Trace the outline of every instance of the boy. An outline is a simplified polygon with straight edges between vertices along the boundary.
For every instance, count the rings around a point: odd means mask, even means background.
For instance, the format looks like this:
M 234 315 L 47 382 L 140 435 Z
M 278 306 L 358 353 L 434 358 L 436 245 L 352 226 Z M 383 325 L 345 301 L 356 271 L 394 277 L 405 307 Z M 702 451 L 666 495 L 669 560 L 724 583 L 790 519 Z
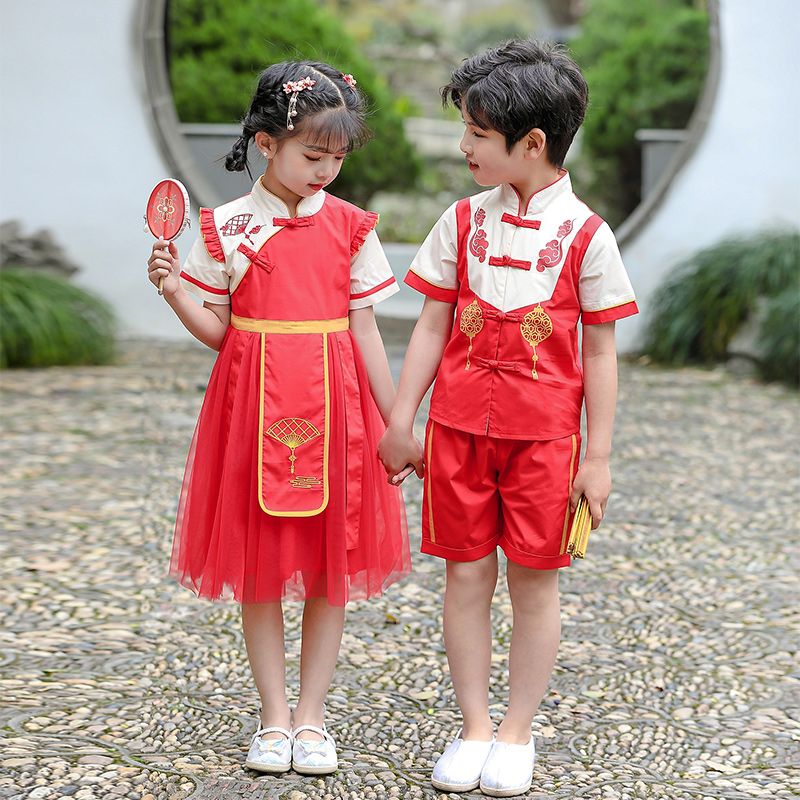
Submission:
M 393 412 L 378 451 L 389 474 L 396 483 L 414 468 L 424 479 L 422 551 L 447 559 L 444 607 L 444 638 L 455 691 L 464 727 L 435 765 L 431 782 L 438 789 L 462 792 L 478 787 L 492 797 L 525 793 L 531 785 L 535 750 L 530 727 L 553 669 L 560 636 L 558 568 L 570 565 L 566 544 L 570 516 L 581 494 L 588 498 L 594 529 L 601 523 L 611 486 L 609 463 L 617 381 L 614 321 L 638 312 L 634 295 L 610 227 L 574 196 L 562 161 L 584 116 L 589 91 L 578 67 L 558 46 L 515 40 L 464 61 L 441 94 L 461 111 L 466 128 L 460 146 L 477 184 L 493 188 L 457 202 L 443 214 L 420 249 L 405 280 L 427 297 L 410 342 Z M 497 545 L 507 555 L 507 580 L 513 608 L 513 630 L 509 660 L 510 703 L 495 737 L 488 707 L 491 646 L 490 606 L 498 575 Z M 424 454 L 411 433 L 418 405 L 435 377 Z M 588 437 L 585 458 L 579 468 L 581 408 L 585 395 Z M 582 366 L 577 347 L 579 318 L 583 325 Z

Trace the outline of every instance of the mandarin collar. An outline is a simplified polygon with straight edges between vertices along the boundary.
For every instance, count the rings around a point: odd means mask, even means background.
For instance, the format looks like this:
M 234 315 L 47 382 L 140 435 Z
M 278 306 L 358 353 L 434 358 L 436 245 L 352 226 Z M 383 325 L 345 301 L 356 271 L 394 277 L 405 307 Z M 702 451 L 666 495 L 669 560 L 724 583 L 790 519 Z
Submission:
M 533 194 L 528 203 L 527 209 L 520 209 L 520 198 L 516 189 L 511 184 L 503 184 L 500 188 L 500 199 L 503 210 L 513 215 L 519 215 L 523 218 L 543 213 L 556 199 L 572 193 L 571 179 L 567 170 L 561 170 L 559 177 L 554 181 Z
M 259 178 L 255 183 L 251 193 L 255 201 L 272 217 L 289 218 L 289 209 L 284 201 L 266 189 Z M 312 195 L 301 199 L 297 207 L 297 217 L 309 217 L 320 211 L 325 201 L 326 192 L 321 190 Z

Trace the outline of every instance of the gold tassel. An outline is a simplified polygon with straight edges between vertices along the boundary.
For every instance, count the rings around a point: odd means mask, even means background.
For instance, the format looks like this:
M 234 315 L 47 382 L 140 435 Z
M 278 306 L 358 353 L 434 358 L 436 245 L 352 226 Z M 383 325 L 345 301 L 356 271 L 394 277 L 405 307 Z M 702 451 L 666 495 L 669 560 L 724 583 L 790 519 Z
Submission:
M 574 515 L 567 546 L 567 553 L 577 558 L 584 558 L 588 544 L 589 534 L 591 530 L 592 518 L 589 509 L 588 503 L 585 497 L 581 495 Z

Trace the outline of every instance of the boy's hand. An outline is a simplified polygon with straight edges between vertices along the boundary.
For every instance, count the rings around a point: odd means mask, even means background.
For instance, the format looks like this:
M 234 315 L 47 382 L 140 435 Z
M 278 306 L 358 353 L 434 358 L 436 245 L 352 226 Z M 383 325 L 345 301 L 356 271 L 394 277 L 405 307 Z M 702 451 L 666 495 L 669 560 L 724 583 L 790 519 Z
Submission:
M 180 264 L 178 252 L 176 245 L 163 239 L 159 239 L 153 246 L 151 255 L 148 261 L 148 278 L 157 288 L 160 278 L 164 276 L 163 295 L 172 297 L 180 288 Z
M 581 494 L 586 496 L 592 517 L 592 529 L 598 528 L 605 514 L 607 504 L 611 489 L 611 478 L 608 458 L 587 458 L 581 465 L 575 478 L 570 499 L 570 511 L 574 512 Z
M 413 470 L 420 479 L 424 474 L 422 446 L 410 432 L 402 432 L 395 429 L 390 425 L 379 442 L 378 449 L 378 454 L 387 472 L 389 482 L 398 486 Z

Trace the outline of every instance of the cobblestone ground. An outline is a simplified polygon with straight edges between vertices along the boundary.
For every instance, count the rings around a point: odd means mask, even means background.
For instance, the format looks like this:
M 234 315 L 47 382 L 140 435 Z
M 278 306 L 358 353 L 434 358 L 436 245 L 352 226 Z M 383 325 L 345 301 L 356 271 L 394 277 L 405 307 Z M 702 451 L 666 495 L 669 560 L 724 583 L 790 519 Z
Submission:
M 212 357 L 200 348 L 129 345 L 117 367 L 5 373 L 3 379 L 2 500 L 2 730 L 0 797 L 104 799 L 321 798 L 436 798 L 428 780 L 433 763 L 459 725 L 439 628 L 443 575 L 440 561 L 415 554 L 413 576 L 377 601 L 352 606 L 329 708 L 329 725 L 340 746 L 341 771 L 327 778 L 261 777 L 242 768 L 258 701 L 248 673 L 236 605 L 201 602 L 165 578 L 174 509 L 184 459 Z M 558 666 L 534 729 L 538 753 L 532 798 L 657 798 L 681 800 L 796 797 L 800 791 L 800 700 L 797 693 L 798 599 L 797 595 L 798 401 L 791 393 L 711 371 L 664 371 L 629 365 L 622 367 L 614 494 L 603 530 L 593 535 L 587 560 L 562 573 L 563 637 Z M 508 593 L 500 589 L 495 600 L 496 645 L 491 695 L 494 713 L 500 715 L 507 689 L 505 655 L 511 629 Z M 297 689 L 298 606 L 288 607 L 291 691 Z M 413 545 L 418 547 L 420 488 L 416 480 L 406 488 Z

